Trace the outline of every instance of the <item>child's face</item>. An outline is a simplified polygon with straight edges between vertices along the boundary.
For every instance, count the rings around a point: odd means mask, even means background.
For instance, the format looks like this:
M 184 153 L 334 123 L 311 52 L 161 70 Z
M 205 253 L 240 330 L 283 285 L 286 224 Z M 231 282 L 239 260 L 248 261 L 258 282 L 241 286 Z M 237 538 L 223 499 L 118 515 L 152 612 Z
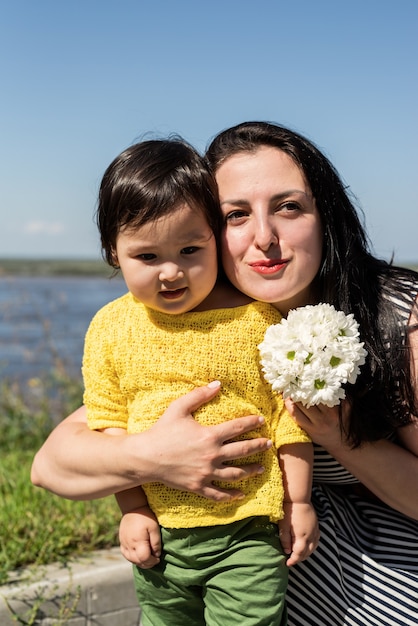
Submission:
M 215 237 L 202 212 L 184 204 L 168 215 L 135 229 L 124 229 L 118 234 L 116 242 L 116 252 L 117 260 L 128 288 L 134 297 L 151 309 L 172 314 L 178 314 L 193 310 L 207 297 L 214 287 L 217 277 L 217 254 Z

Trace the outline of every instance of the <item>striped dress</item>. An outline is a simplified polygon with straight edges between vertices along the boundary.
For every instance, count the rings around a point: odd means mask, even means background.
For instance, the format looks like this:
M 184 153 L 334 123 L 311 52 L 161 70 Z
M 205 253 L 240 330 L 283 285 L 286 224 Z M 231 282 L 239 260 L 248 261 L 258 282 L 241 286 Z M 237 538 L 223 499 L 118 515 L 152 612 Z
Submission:
M 318 549 L 305 561 L 289 569 L 288 604 L 288 626 L 409 626 L 418 624 L 418 522 L 392 509 L 376 499 L 363 494 L 357 480 L 342 467 L 320 446 L 315 445 L 313 504 L 317 512 L 321 535 Z M 406 325 L 418 290 L 418 282 L 410 279 L 400 280 L 398 291 L 389 298 L 395 303 Z

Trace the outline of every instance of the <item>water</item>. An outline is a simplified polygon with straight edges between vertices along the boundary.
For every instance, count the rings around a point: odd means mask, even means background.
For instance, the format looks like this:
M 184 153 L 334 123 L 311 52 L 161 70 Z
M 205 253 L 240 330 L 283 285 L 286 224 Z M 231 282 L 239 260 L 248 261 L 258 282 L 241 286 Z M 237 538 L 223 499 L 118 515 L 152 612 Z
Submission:
M 0 278 L 0 376 L 4 379 L 22 381 L 40 377 L 51 369 L 59 361 L 71 375 L 80 375 L 81 363 L 85 333 L 92 317 L 101 306 L 127 292 L 123 279 L 115 278 L 111 279 L 99 277 L 34 277 L 12 276 Z

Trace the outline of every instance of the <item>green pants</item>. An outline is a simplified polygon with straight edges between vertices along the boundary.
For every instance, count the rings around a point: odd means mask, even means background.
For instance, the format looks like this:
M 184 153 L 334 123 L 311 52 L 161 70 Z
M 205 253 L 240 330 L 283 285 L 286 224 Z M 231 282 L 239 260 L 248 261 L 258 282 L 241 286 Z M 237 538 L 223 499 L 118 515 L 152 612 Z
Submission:
M 276 525 L 261 517 L 255 517 L 223 526 L 183 529 L 162 529 L 163 553 L 160 564 L 151 569 L 134 568 L 135 587 L 142 612 L 141 620 L 144 626 L 285 626 L 287 622 L 285 604 L 285 596 L 288 575 L 285 556 L 282 550 Z

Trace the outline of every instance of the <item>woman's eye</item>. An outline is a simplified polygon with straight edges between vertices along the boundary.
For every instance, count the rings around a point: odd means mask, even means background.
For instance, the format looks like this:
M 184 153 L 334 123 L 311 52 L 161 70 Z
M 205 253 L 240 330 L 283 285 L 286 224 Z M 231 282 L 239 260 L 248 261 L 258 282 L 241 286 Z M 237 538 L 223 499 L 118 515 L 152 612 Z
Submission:
M 240 210 L 236 210 L 230 212 L 225 215 L 225 221 L 227 222 L 231 222 L 238 221 L 245 218 L 247 215 L 246 211 Z
M 277 210 L 283 212 L 293 212 L 298 211 L 300 210 L 300 206 L 295 202 L 286 202 L 278 206 Z

